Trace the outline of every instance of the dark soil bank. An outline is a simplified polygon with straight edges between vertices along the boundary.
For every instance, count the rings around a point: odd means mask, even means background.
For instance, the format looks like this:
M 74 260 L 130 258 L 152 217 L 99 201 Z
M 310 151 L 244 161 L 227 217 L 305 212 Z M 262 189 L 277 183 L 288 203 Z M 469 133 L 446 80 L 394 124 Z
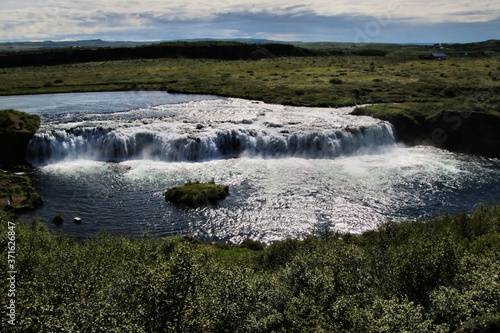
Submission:
M 489 157 L 500 157 L 500 117 L 490 114 L 468 112 L 444 111 L 431 118 L 421 116 L 409 117 L 403 113 L 391 114 L 382 114 L 372 113 L 369 109 L 359 108 L 352 114 L 363 115 L 368 115 L 391 122 L 396 130 L 399 140 L 409 145 L 426 144 L 456 152 L 478 155 Z
M 14 110 L 0 110 L 0 166 L 3 168 L 9 168 L 14 166 L 26 164 L 25 157 L 27 145 L 40 126 L 40 120 L 38 116 L 26 114 L 26 113 Z

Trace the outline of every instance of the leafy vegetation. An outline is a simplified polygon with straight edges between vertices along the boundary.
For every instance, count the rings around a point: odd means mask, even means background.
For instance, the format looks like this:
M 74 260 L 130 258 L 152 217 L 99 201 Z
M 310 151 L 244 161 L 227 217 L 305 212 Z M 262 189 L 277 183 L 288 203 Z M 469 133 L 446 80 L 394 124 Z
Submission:
M 4 259 L 7 251 L 7 221 L 15 221 L 17 285 L 16 302 L 17 320 L 13 332 L 49 332 L 72 331 L 113 332 L 328 332 L 489 332 L 498 331 L 500 323 L 500 206 L 479 207 L 474 213 L 440 217 L 433 220 L 383 224 L 376 230 L 357 235 L 329 233 L 309 236 L 303 240 L 288 239 L 268 246 L 259 252 L 248 248 L 202 244 L 190 238 L 129 238 L 103 234 L 77 242 L 67 235 L 50 232 L 40 221 L 27 224 L 1 213 L 0 242 Z M 1 280 L 6 291 L 7 260 L 0 262 Z M 2 316 L 2 327 L 8 327 L 7 316 Z M 0 298 L 5 309 L 6 292 Z

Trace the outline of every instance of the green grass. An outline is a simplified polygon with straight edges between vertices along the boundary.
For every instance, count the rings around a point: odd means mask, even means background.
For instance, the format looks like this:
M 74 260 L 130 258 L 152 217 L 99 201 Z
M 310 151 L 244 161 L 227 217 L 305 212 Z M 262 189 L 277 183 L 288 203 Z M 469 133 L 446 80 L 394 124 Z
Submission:
M 31 115 L 24 112 L 19 111 L 11 109 L 7 109 L 5 110 L 0 110 L 0 134 L 12 133 L 19 132 L 25 132 L 34 133 L 38 130 L 40 123 L 40 118 L 35 115 Z
M 0 71 L 0 94 L 6 95 L 15 94 L 84 91 L 143 90 L 164 90 L 172 92 L 201 93 L 254 99 L 272 103 L 318 106 L 336 106 L 369 103 L 412 102 L 447 102 L 458 98 L 491 99 L 498 95 L 500 85 L 499 58 L 453 59 L 446 61 L 425 61 L 414 59 L 383 57 L 340 57 L 277 58 L 254 61 L 229 61 L 198 59 L 162 59 L 106 62 L 42 67 L 7 68 Z M 340 80 L 343 84 L 331 84 Z M 374 70 L 370 70 L 372 61 Z
M 415 103 L 417 102 L 395 103 L 384 103 L 371 105 L 362 107 L 363 110 L 359 110 L 359 113 L 365 113 L 377 118 L 382 119 L 389 120 L 397 115 L 402 115 L 417 122 L 415 116 L 422 117 L 428 121 L 438 116 L 444 111 L 471 112 L 478 112 L 500 116 L 500 98 L 497 96 L 491 96 L 488 100 L 468 99 L 461 97 L 450 99 L 443 101 Z
M 9 232 L 15 231 L 16 251 L 16 327 L 11 327 L 13 332 L 90 331 L 99 332 L 235 332 L 239 331 L 252 332 L 453 332 L 461 329 L 464 333 L 486 328 L 491 332 L 499 329 L 500 221 L 500 206 L 483 206 L 471 213 L 439 217 L 429 221 L 389 222 L 372 231 L 357 235 L 330 233 L 309 236 L 302 240 L 283 240 L 256 252 L 246 247 L 199 243 L 192 238 L 120 237 L 105 233 L 77 242 L 67 235 L 50 232 L 41 222 L 23 223 L 0 211 L 0 246 L 6 258 Z M 3 282 L 3 289 L 7 291 L 7 260 L 0 261 L 0 277 Z M 7 317 L 2 315 L 3 327 L 7 327 Z M 6 293 L 1 296 L 3 305 L 7 300 Z

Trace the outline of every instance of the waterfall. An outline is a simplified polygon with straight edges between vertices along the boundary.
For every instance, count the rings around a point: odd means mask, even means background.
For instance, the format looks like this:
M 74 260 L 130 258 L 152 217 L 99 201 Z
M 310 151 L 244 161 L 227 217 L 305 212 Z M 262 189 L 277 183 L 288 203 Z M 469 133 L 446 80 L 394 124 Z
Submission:
M 85 159 L 103 161 L 120 161 L 132 159 L 152 159 L 170 162 L 185 161 L 191 162 L 244 156 L 249 157 L 276 158 L 292 157 L 313 158 L 334 158 L 340 156 L 367 153 L 395 144 L 394 132 L 390 124 L 381 122 L 367 126 L 358 126 L 338 128 L 319 128 L 292 130 L 280 128 L 210 128 L 194 131 L 181 131 L 171 127 L 157 128 L 144 126 L 140 127 L 118 128 L 90 127 L 67 130 L 50 130 L 36 134 L 29 144 L 27 156 L 28 160 L 35 165 L 48 164 L 64 160 Z

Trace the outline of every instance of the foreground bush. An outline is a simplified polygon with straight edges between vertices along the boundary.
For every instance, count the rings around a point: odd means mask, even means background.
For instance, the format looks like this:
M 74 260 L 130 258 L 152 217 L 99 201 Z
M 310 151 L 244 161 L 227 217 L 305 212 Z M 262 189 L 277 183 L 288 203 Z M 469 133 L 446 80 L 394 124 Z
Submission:
M 500 311 L 500 206 L 478 208 L 474 213 L 443 217 L 427 222 L 386 223 L 377 230 L 358 235 L 345 235 L 330 233 L 310 236 L 303 240 L 285 240 L 271 245 L 259 252 L 246 247 L 226 247 L 202 244 L 179 238 L 158 239 L 153 237 L 135 238 L 120 237 L 104 234 L 78 242 L 65 235 L 50 232 L 39 221 L 28 224 L 16 221 L 16 326 L 12 327 L 2 313 L 2 326 L 17 332 L 344 332 L 493 332 L 498 328 Z M 0 243 L 4 259 L 0 260 L 2 290 L 7 290 L 7 275 L 8 220 L 13 218 L 2 214 Z M 7 293 L 2 292 L 1 308 L 6 309 Z

